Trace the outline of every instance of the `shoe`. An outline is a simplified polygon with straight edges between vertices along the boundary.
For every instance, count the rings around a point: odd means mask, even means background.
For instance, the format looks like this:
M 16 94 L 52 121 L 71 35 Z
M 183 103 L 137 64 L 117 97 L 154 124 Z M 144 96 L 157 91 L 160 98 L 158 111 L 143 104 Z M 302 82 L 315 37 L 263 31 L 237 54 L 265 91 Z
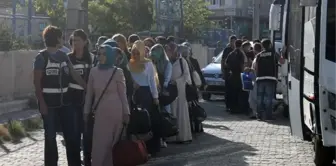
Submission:
M 254 115 L 250 115 L 250 117 L 248 118 L 252 119 L 256 119 L 258 118 Z
M 167 148 L 167 143 L 165 141 L 161 141 L 161 148 Z

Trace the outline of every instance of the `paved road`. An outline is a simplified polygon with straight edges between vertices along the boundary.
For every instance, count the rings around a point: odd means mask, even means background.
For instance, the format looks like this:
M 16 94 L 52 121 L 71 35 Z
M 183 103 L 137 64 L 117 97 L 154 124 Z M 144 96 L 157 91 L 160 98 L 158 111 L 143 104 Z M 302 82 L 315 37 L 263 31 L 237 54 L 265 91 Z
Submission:
M 251 120 L 240 115 L 231 115 L 223 111 L 225 107 L 222 101 L 203 102 L 204 108 L 208 111 L 209 117 L 204 123 L 205 133 L 195 136 L 193 143 L 186 145 L 168 145 L 168 148 L 162 150 L 159 157 L 150 161 L 146 166 L 249 166 L 268 166 L 272 165 L 281 166 L 313 166 L 313 155 L 311 143 L 304 142 L 294 138 L 290 134 L 290 130 L 286 121 L 282 120 L 278 120 L 277 124 L 273 124 Z M 43 133 L 39 131 L 31 134 L 31 138 L 26 138 L 19 144 L 7 144 L 3 145 L 11 152 L 7 153 L 4 149 L 0 149 L 0 166 L 43 166 Z M 58 139 L 60 150 L 60 166 L 66 166 L 65 153 L 64 149 L 60 143 L 60 137 Z

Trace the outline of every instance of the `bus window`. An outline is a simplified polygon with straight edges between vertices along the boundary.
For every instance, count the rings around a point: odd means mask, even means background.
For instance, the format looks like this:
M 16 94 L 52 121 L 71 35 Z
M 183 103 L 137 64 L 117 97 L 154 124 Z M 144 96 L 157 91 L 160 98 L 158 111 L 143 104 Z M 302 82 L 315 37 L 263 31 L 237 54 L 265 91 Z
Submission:
M 300 1 L 290 1 L 289 7 L 290 9 L 288 15 L 289 19 L 288 20 L 289 24 L 287 28 L 292 29 L 288 31 L 288 41 L 287 45 L 288 45 L 287 49 L 289 54 L 290 68 L 291 75 L 295 78 L 299 80 L 300 78 L 301 57 L 301 53 L 302 29 L 297 27 L 302 27 L 303 20 L 302 19 L 303 14 L 302 9 L 299 5 Z
M 335 23 L 336 25 L 335 18 L 335 0 L 329 0 L 327 6 L 328 6 L 327 13 L 327 19 L 326 42 L 326 59 L 332 61 L 332 62 L 336 62 L 335 45 L 335 35 L 336 37 L 335 30 Z

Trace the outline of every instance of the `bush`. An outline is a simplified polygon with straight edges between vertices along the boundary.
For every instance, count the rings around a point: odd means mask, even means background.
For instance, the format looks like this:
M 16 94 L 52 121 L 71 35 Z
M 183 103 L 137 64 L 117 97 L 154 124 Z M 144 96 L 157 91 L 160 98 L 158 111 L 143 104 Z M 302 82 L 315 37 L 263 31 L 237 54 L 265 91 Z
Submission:
M 16 50 L 23 49 L 27 49 L 31 48 L 25 43 L 26 42 L 22 39 L 14 37 L 13 39 L 12 31 L 6 24 L 2 23 L 1 25 L 0 23 L 0 51 L 5 51 Z
M 26 136 L 26 132 L 22 123 L 23 122 L 17 121 L 9 121 L 8 126 L 8 130 L 13 139 L 18 140 L 19 140 Z
M 23 122 L 24 127 L 26 131 L 32 131 L 37 129 L 41 129 L 42 127 L 42 123 L 43 123 L 41 118 L 39 117 L 35 118 L 28 119 L 24 121 Z

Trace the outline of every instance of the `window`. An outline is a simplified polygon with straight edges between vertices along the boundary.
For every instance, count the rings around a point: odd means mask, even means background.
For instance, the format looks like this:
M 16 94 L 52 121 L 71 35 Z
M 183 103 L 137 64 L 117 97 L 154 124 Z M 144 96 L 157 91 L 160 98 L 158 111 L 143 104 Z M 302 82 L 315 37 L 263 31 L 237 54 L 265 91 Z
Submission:
M 336 63 L 335 46 L 336 45 L 335 40 L 335 23 L 336 25 L 335 18 L 336 20 L 335 14 L 336 16 L 335 7 L 335 1 L 333 0 L 329 0 L 327 6 L 328 6 L 327 11 L 327 19 L 326 42 L 326 59 Z
M 299 6 L 300 1 L 291 1 L 290 0 L 288 18 L 289 16 L 288 23 L 289 23 L 288 28 L 288 39 L 287 43 L 288 49 L 288 53 L 290 64 L 290 69 L 291 75 L 295 78 L 299 80 L 300 78 L 301 57 L 301 50 L 302 32 L 302 28 L 301 30 L 303 20 L 302 19 L 302 7 Z M 294 29 L 290 27 L 292 27 L 297 27 Z

